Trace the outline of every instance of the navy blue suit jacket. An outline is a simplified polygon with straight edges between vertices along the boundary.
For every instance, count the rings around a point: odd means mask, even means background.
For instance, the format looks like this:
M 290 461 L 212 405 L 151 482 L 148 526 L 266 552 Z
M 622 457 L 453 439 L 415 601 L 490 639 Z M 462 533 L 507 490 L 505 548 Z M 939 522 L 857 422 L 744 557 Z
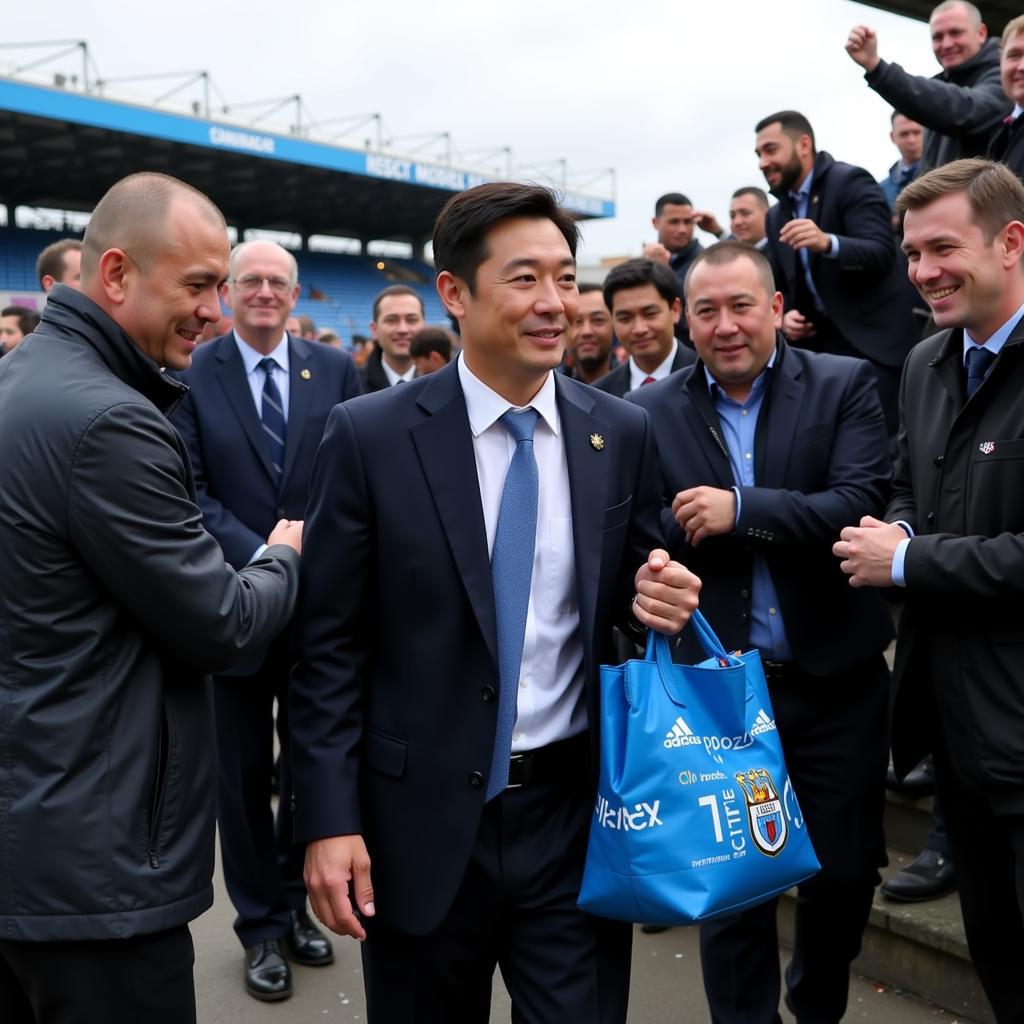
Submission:
M 197 498 L 206 528 L 220 543 L 227 562 L 241 570 L 281 518 L 303 519 L 313 460 L 332 406 L 362 393 L 356 369 L 349 355 L 331 347 L 288 335 L 290 381 L 285 460 L 280 486 L 275 483 L 259 418 L 234 336 L 231 332 L 197 348 L 190 367 L 178 376 L 191 389 L 171 418 L 187 445 L 196 479 Z
M 314 471 L 302 554 L 301 595 L 295 621 L 299 660 L 291 681 L 291 719 L 297 841 L 358 832 L 365 837 L 373 865 L 377 920 L 412 934 L 425 934 L 437 926 L 450 906 L 465 870 L 481 817 L 499 707 L 496 628 L 490 563 L 470 425 L 455 360 L 437 373 L 348 402 L 332 412 Z M 597 751 L 598 665 L 612 656 L 612 625 L 627 622 L 635 572 L 660 540 L 656 456 L 648 419 L 641 410 L 556 373 L 557 399 L 571 494 L 574 560 L 592 747 Z
M 860 360 L 809 352 L 788 346 L 782 339 L 759 414 L 755 442 L 755 487 L 740 487 L 741 511 L 734 533 L 706 538 L 696 547 L 689 546 L 671 512 L 671 501 L 679 491 L 702 485 L 731 490 L 734 479 L 720 422 L 711 399 L 703 362 L 631 393 L 627 400 L 648 409 L 658 445 L 664 500 L 663 524 L 670 553 L 702 578 L 701 607 L 728 649 L 749 649 L 752 561 L 755 551 L 766 558 L 778 598 L 794 661 L 811 674 L 823 675 L 841 671 L 884 649 L 893 634 L 891 615 L 875 589 L 852 589 L 831 550 L 842 527 L 859 522 L 863 515 L 881 516 L 887 498 L 890 478 L 887 434 L 872 369 Z M 705 657 L 686 629 L 680 634 L 682 662 Z
M 906 265 L 894 243 L 889 207 L 882 189 L 866 170 L 834 159 L 823 151 L 816 158 L 807 215 L 824 233 L 838 236 L 839 256 L 834 259 L 816 254 L 810 256 L 810 273 L 827 315 L 845 339 L 859 353 L 872 362 L 897 369 L 921 334 L 912 312 L 914 304 L 906 281 Z M 767 212 L 766 225 L 770 257 L 778 289 L 784 293 L 786 310 L 795 309 L 813 319 L 816 314 L 803 281 L 803 264 L 797 250 L 778 241 L 781 228 L 794 216 L 791 202 L 786 195 Z M 811 337 L 805 346 L 814 350 L 815 340 Z

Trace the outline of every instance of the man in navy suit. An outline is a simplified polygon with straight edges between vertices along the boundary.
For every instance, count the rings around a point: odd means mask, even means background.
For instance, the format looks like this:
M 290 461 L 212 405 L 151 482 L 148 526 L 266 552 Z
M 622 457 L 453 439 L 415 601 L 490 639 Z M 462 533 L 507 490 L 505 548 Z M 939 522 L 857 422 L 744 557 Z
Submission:
M 589 916 L 576 907 L 597 778 L 598 665 L 611 655 L 612 625 L 677 633 L 695 606 L 699 580 L 661 550 L 657 472 L 651 430 L 644 412 L 556 372 L 577 312 L 576 223 L 545 188 L 498 182 L 460 192 L 442 210 L 433 235 L 438 292 L 461 329 L 460 357 L 436 374 L 347 403 L 333 411 L 313 473 L 297 634 L 300 657 L 291 690 L 297 836 L 307 841 L 306 878 L 314 911 L 329 928 L 361 939 L 370 1022 L 486 1022 L 496 964 L 512 996 L 514 1018 L 542 1022 L 624 1022 L 628 991 L 630 926 Z
M 299 294 L 295 257 L 274 243 L 258 241 L 239 244 L 231 253 L 230 277 L 222 293 L 234 316 L 234 331 L 200 347 L 182 379 L 191 389 L 172 419 L 188 445 L 205 527 L 220 543 L 226 561 L 239 570 L 262 549 L 268 523 L 303 516 L 313 460 L 332 406 L 361 393 L 354 364 L 342 351 L 288 334 L 284 327 Z M 291 993 L 290 968 L 284 956 L 311 966 L 332 962 L 331 944 L 308 917 L 302 874 L 303 849 L 292 848 L 286 693 L 291 663 L 288 636 L 285 632 L 254 660 L 215 680 L 214 691 L 219 759 L 218 819 L 225 881 L 238 915 L 234 928 L 245 950 L 245 987 L 254 998 L 269 1001 L 285 998 Z M 275 830 L 270 801 L 273 748 L 273 702 L 278 701 L 278 732 L 282 739 L 280 799 Z
M 890 435 L 897 430 L 899 373 L 907 354 L 920 335 L 913 316 L 914 297 L 906 286 L 905 265 L 895 247 L 888 204 L 880 187 L 866 170 L 833 159 L 829 153 L 816 151 L 813 129 L 805 116 L 795 111 L 782 111 L 765 117 L 756 127 L 756 151 L 769 188 L 779 201 L 768 213 L 766 223 L 775 281 L 785 300 L 781 332 L 792 344 L 821 352 L 853 356 L 870 362 L 877 376 L 879 392 Z
M 728 649 L 760 649 L 787 764 L 822 871 L 798 889 L 795 950 L 786 974 L 788 1001 L 798 1021 L 840 1021 L 846 1009 L 850 962 L 856 957 L 885 855 L 882 826 L 886 766 L 888 675 L 882 653 L 892 636 L 891 617 L 877 594 L 850 589 L 834 564 L 830 546 L 850 513 L 874 515 L 884 506 L 889 478 L 886 431 L 871 370 L 864 361 L 791 349 L 777 334 L 783 307 L 766 258 L 747 244 L 725 241 L 697 255 L 686 288 L 689 331 L 701 360 L 695 366 L 629 396 L 648 411 L 658 444 L 666 506 L 664 516 L 669 551 L 706 580 L 700 602 Z M 702 967 L 713 1022 L 778 1021 L 780 987 L 775 900 L 701 926 Z M 682 662 L 704 657 L 685 632 L 677 649 Z

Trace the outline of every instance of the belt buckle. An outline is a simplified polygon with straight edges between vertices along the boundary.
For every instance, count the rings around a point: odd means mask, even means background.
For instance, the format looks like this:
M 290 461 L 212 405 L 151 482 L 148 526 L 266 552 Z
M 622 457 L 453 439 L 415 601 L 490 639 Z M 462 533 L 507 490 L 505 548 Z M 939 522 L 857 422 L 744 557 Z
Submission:
M 525 759 L 525 753 L 512 753 L 510 756 L 510 764 L 517 764 L 523 762 Z M 507 784 L 506 789 L 522 788 L 523 784 L 521 781 L 516 783 L 511 783 Z

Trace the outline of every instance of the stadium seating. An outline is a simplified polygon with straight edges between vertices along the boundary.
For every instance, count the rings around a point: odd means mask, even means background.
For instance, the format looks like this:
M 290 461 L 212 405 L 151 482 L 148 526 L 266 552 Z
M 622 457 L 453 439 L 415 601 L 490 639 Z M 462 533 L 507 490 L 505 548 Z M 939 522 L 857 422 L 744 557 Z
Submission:
M 423 298 L 427 323 L 447 325 L 447 317 L 433 286 L 434 271 L 427 264 L 414 260 L 379 257 L 340 255 L 318 252 L 296 252 L 303 289 L 295 313 L 309 315 L 319 327 L 333 329 L 348 344 L 353 333 L 368 334 L 374 296 L 383 288 L 391 284 L 401 283 L 413 288 Z M 0 228 L 0 291 L 37 292 L 39 287 L 35 274 L 35 258 L 45 246 L 62 237 L 68 237 L 69 232 Z

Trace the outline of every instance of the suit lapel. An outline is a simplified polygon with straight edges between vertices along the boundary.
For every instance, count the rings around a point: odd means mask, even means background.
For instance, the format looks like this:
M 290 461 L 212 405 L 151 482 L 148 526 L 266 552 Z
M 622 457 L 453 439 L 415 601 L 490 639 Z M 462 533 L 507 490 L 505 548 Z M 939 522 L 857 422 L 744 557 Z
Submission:
M 717 486 L 728 489 L 734 486 L 735 482 L 720 422 L 709 394 L 703 362 L 699 362 L 684 381 L 682 401 L 678 407 L 679 424 L 676 430 L 681 437 L 692 436 L 698 440 L 700 451 L 707 461 L 712 480 Z
M 433 375 L 417 401 L 429 417 L 412 428 L 412 436 L 456 566 L 489 651 L 497 665 L 496 626 L 491 570 L 472 439 L 465 403 L 457 372 L 457 360 L 453 360 L 446 368 Z
M 778 357 L 769 379 L 769 391 L 758 419 L 755 446 L 755 482 L 757 486 L 780 487 L 784 481 L 793 439 L 800 416 L 805 388 L 794 359 L 788 358 L 785 344 L 780 344 Z
M 233 334 L 229 334 L 222 337 L 218 343 L 216 375 L 230 406 L 240 423 L 268 477 L 273 482 L 274 476 L 261 425 L 245 371 L 244 365 Z
M 593 413 L 595 402 L 585 389 L 568 386 L 561 374 L 555 374 L 558 407 L 570 487 L 577 594 L 583 649 L 588 653 L 594 650 L 594 629 L 602 559 L 593 556 L 603 550 L 604 513 L 608 505 L 608 477 L 615 456 L 606 450 L 606 446 L 616 444 L 608 424 Z M 597 435 L 606 443 L 600 448 L 590 439 Z
M 321 383 L 317 375 L 313 374 L 309 365 L 312 359 L 311 345 L 303 339 L 288 336 L 289 357 L 289 398 L 284 465 L 281 480 L 282 490 L 286 484 L 297 455 L 306 421 L 315 396 Z

